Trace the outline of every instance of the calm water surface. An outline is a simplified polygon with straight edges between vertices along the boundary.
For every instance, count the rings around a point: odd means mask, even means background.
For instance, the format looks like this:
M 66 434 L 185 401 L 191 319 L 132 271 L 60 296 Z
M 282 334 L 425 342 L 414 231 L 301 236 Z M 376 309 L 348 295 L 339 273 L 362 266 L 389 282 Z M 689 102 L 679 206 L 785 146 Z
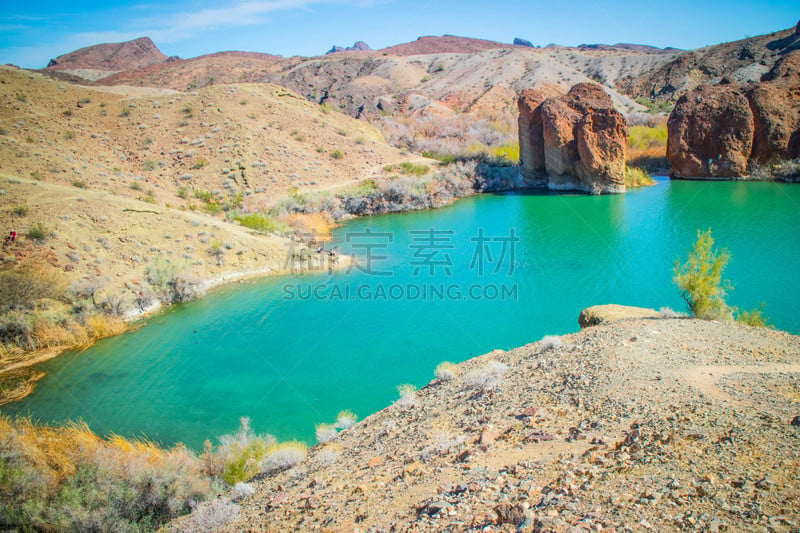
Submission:
M 166 443 L 181 441 L 198 448 L 204 440 L 234 430 L 240 416 L 250 416 L 256 431 L 313 442 L 314 423 L 331 422 L 339 410 L 350 409 L 363 417 L 388 405 L 397 397 L 395 386 L 404 382 L 422 386 L 432 378 L 435 366 L 443 360 L 460 361 L 496 348 L 507 349 L 540 339 L 543 335 L 576 332 L 579 310 L 594 304 L 612 303 L 683 310 L 683 303 L 671 280 L 673 263 L 688 252 L 699 230 L 711 227 L 718 245 L 728 247 L 733 258 L 725 274 L 736 288 L 728 294 L 730 304 L 749 309 L 766 301 L 766 313 L 777 327 L 800 334 L 800 283 L 800 186 L 768 183 L 678 182 L 660 181 L 656 186 L 619 196 L 505 194 L 472 197 L 440 210 L 360 219 L 336 230 L 339 247 L 362 257 L 350 273 L 299 275 L 237 284 L 217 290 L 202 300 L 176 307 L 147 320 L 147 326 L 119 337 L 103 340 L 84 353 L 68 353 L 40 366 L 47 374 L 31 397 L 1 409 L 6 413 L 29 414 L 42 421 L 85 420 L 96 432 L 148 437 Z

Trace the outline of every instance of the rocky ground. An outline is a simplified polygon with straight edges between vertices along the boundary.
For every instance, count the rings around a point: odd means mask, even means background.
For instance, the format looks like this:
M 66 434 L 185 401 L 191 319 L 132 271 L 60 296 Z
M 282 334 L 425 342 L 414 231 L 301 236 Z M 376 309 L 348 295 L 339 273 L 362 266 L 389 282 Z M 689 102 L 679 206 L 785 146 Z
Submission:
M 673 318 L 633 320 L 596 326 L 558 338 L 553 337 L 507 352 L 498 350 L 460 364 L 451 380 L 437 378 L 424 388 L 342 432 L 333 442 L 313 448 L 305 460 L 280 474 L 254 481 L 255 493 L 238 501 L 241 511 L 227 531 L 552 531 L 741 530 L 798 531 L 800 523 L 797 504 L 800 488 L 800 338 L 778 331 L 701 320 Z

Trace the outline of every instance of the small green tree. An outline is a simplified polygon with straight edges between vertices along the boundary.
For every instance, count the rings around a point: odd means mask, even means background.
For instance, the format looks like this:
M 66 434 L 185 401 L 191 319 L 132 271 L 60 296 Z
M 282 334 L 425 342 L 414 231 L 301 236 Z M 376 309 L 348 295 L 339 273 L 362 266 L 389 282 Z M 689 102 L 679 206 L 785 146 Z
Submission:
M 728 281 L 722 279 L 722 273 L 731 258 L 727 249 L 718 250 L 714 249 L 714 241 L 710 228 L 704 232 L 698 231 L 698 238 L 685 263 L 676 262 L 674 269 L 674 281 L 682 292 L 682 297 L 686 301 L 691 312 L 698 318 L 716 320 L 731 320 L 733 316 L 733 309 L 725 302 L 726 290 L 731 287 Z

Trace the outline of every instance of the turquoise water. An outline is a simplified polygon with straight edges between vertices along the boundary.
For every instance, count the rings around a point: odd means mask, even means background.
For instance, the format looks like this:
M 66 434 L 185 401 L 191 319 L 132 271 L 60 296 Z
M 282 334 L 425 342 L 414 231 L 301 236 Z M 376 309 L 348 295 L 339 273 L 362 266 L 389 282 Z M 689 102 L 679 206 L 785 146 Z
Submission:
M 341 249 L 362 257 L 349 273 L 298 275 L 236 284 L 218 290 L 201 300 L 174 308 L 146 320 L 146 328 L 99 342 L 85 353 L 68 353 L 40 366 L 47 374 L 30 398 L 2 408 L 2 412 L 28 414 L 45 422 L 83 418 L 96 432 L 148 437 L 166 443 L 181 441 L 198 448 L 204 440 L 234 430 L 240 416 L 250 416 L 255 429 L 284 439 L 297 438 L 313 443 L 314 423 L 331 422 L 339 410 L 350 409 L 363 417 L 388 405 L 397 397 L 396 386 L 404 382 L 422 386 L 432 378 L 435 365 L 444 360 L 458 361 L 498 348 L 507 349 L 540 339 L 544 335 L 577 331 L 577 314 L 588 305 L 612 303 L 683 310 L 683 303 L 671 280 L 673 263 L 693 245 L 697 230 L 712 227 L 718 245 L 728 247 L 733 258 L 725 274 L 734 286 L 728 302 L 748 310 L 766 301 L 766 313 L 777 327 L 800 334 L 800 314 L 796 303 L 800 297 L 800 186 L 768 183 L 678 182 L 660 181 L 656 186 L 619 196 L 504 194 L 468 198 L 441 210 L 358 219 L 335 232 Z M 519 240 L 511 247 L 511 229 Z M 486 242 L 475 241 L 482 229 Z

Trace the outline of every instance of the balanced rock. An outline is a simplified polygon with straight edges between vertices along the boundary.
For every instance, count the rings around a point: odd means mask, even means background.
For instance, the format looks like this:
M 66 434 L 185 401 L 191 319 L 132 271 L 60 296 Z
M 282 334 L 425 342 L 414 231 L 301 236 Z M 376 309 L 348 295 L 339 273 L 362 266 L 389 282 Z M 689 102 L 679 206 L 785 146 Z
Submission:
M 627 149 L 627 125 L 623 115 L 614 108 L 611 99 L 598 83 L 582 83 L 574 86 L 566 95 L 555 95 L 556 89 L 547 86 L 522 91 L 518 103 L 520 112 L 519 129 L 521 164 L 523 178 L 527 184 L 563 190 L 580 190 L 594 194 L 624 192 L 625 161 Z

